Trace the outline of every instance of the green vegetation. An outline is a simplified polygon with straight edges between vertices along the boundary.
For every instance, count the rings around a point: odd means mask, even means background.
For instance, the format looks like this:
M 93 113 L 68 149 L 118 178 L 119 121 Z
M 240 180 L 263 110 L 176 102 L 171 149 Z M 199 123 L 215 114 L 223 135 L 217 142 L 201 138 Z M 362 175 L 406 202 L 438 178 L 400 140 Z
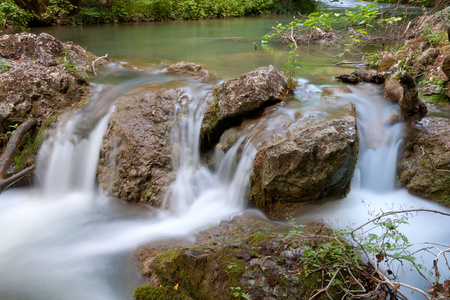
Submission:
M 69 73 L 73 75 L 79 75 L 86 79 L 90 76 L 86 73 L 88 72 L 83 72 L 80 74 L 78 74 L 78 72 L 77 68 L 78 64 L 76 60 L 70 57 L 69 52 L 73 50 L 69 47 L 64 47 L 60 57 L 56 59 L 57 64 L 59 64 Z
M 46 10 L 42 16 L 45 18 L 52 18 L 52 23 L 61 25 L 72 24 L 90 24 L 145 21 L 180 20 L 191 20 L 228 17 L 238 17 L 273 13 L 300 12 L 309 12 L 315 9 L 316 5 L 315 0 L 306 0 L 302 1 L 296 0 L 180 0 L 176 1 L 170 0 L 119 0 L 111 1 L 89 0 L 81 0 L 77 1 L 77 6 L 73 5 L 74 1 L 64 0 L 50 0 Z M 15 23 L 20 26 L 25 25 L 33 18 L 22 16 L 14 18 Z M 33 16 L 20 8 L 11 0 L 4 0 L 2 6 L 4 6 L 8 3 L 14 6 L 13 12 L 24 12 L 28 16 Z M 2 16 L 0 8 L 0 17 Z
M 7 61 L 2 61 L 0 64 L 0 73 L 1 73 L 5 72 L 9 70 L 11 66 L 9 62 Z
M 141 286 L 136 289 L 134 293 L 134 297 L 139 300 L 164 300 L 168 299 L 179 300 L 191 300 L 192 298 L 178 290 L 177 286 L 173 287 L 156 287 L 145 285 L 146 286 Z
M 404 18 L 393 15 L 384 15 L 379 11 L 377 1 L 366 3 L 360 0 L 361 5 L 357 6 L 352 10 L 349 10 L 344 13 L 322 12 L 316 12 L 309 14 L 306 18 L 298 19 L 294 17 L 293 21 L 287 24 L 277 24 L 272 31 L 262 37 L 265 41 L 275 38 L 285 41 L 297 47 L 297 43 L 301 41 L 308 43 L 312 40 L 323 39 L 334 40 L 338 37 L 338 33 L 343 33 L 338 42 L 344 47 L 344 53 L 349 52 L 353 49 L 361 48 L 362 44 L 362 40 L 368 37 L 368 30 L 376 26 L 386 28 L 390 27 Z
M 35 17 L 34 13 L 25 10 L 16 5 L 16 3 L 12 0 L 2 0 L 0 3 L 0 23 L 3 28 L 10 25 L 14 25 L 18 26 L 22 30 L 27 27 L 29 22 Z
M 298 59 L 299 54 L 299 50 L 300 49 L 291 47 L 291 51 L 289 52 L 284 64 L 285 67 L 281 69 L 284 71 L 288 78 L 288 84 L 289 84 L 288 88 L 294 90 L 297 84 L 297 80 L 296 78 L 302 73 L 299 66 L 301 63 Z

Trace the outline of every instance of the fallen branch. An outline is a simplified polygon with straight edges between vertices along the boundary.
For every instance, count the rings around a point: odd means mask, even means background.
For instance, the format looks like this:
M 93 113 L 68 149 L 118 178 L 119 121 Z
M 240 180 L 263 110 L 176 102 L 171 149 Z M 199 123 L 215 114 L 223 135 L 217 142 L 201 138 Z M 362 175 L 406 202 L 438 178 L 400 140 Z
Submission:
M 92 69 L 93 72 L 96 77 L 97 75 L 97 74 L 95 70 L 95 66 L 96 62 L 100 61 L 101 59 L 105 59 L 109 61 L 108 57 L 107 59 L 108 55 L 108 54 L 103 55 L 105 56 L 99 57 L 93 61 L 91 65 Z
M 6 179 L 7 171 L 11 165 L 19 149 L 23 142 L 23 140 L 27 132 L 33 128 L 38 122 L 34 119 L 29 119 L 22 123 L 14 132 L 10 138 L 3 152 L 0 157 L 0 180 Z
M 4 190 L 18 181 L 24 177 L 30 174 L 34 171 L 35 167 L 35 165 L 33 165 L 29 167 L 15 174 L 14 174 L 6 179 L 0 180 L 0 193 Z

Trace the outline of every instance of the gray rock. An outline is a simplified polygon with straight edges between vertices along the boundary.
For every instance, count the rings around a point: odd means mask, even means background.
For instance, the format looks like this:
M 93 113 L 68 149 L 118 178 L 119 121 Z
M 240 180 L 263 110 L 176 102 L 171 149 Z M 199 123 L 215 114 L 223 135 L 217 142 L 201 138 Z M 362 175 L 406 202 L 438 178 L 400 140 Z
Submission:
M 263 108 L 284 100 L 291 91 L 289 87 L 288 78 L 280 71 L 271 65 L 266 67 L 262 67 L 234 78 L 226 81 L 216 86 L 213 91 L 214 99 L 209 105 L 206 110 L 201 130 L 201 139 L 203 146 L 208 146 L 217 141 L 222 133 L 227 129 L 239 124 L 244 117 L 251 117 L 257 115 Z
M 439 49 L 435 48 L 429 48 L 418 58 L 418 62 L 423 65 L 426 66 L 427 66 L 433 62 L 439 55 L 440 53 Z
M 104 139 L 103 145 L 100 152 L 100 159 L 97 171 L 100 186 L 107 190 L 124 201 L 149 203 L 155 206 L 159 206 L 165 194 L 167 187 L 171 181 L 170 174 L 172 167 L 167 129 L 175 104 L 180 98 L 179 90 L 151 91 L 148 86 L 136 88 L 118 99 L 115 103 L 117 111 L 110 119 L 110 125 Z

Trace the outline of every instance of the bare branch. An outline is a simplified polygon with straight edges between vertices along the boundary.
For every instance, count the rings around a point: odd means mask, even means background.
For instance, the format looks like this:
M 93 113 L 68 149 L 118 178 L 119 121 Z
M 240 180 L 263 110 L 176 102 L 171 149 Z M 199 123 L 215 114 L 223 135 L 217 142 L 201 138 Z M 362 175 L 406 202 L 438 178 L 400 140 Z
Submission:
M 104 56 L 99 57 L 93 61 L 91 65 L 92 69 L 93 72 L 96 77 L 97 75 L 95 68 L 95 64 L 102 59 L 105 59 L 109 61 L 108 57 L 107 59 L 108 55 L 109 54 L 105 54 Z
M 34 171 L 35 167 L 35 165 L 33 165 L 29 167 L 15 174 L 14 174 L 6 179 L 4 179 L 0 180 L 0 193 L 7 188 L 24 177 L 30 174 Z
M 4 179 L 6 178 L 8 168 L 10 167 L 19 149 L 23 142 L 23 140 L 27 132 L 33 128 L 38 122 L 34 119 L 28 119 L 27 121 L 23 122 L 20 126 L 16 128 L 14 132 L 10 138 L 3 152 L 0 157 L 0 180 Z

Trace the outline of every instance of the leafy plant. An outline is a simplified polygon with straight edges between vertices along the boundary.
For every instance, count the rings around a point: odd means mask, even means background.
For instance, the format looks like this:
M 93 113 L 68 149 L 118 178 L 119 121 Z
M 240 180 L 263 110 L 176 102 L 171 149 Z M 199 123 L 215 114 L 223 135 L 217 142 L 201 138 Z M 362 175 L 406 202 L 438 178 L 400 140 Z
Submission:
M 21 8 L 12 0 L 2 0 L 0 3 L 0 21 L 4 27 L 8 25 L 8 21 L 11 21 L 20 28 L 23 29 L 27 27 L 29 22 L 35 17 L 34 13 L 25 10 Z
M 299 53 L 299 49 L 298 48 L 292 49 L 292 46 L 291 49 L 288 53 L 287 57 L 285 60 L 284 66 L 286 66 L 281 69 L 284 71 L 288 78 L 289 82 L 289 86 L 292 90 L 293 89 L 295 88 L 297 84 L 297 80 L 296 78 L 302 73 L 301 70 L 300 66 L 298 66 L 302 63 L 298 60 Z
M 434 296 L 438 296 L 439 291 L 445 289 L 444 285 L 450 282 L 447 280 L 445 284 L 439 283 L 440 274 L 437 261 L 442 257 L 447 261 L 446 253 L 450 252 L 449 246 L 428 243 L 422 248 L 411 253 L 409 249 L 413 246 L 405 235 L 400 231 L 400 227 L 408 224 L 408 219 L 413 213 L 428 212 L 450 216 L 450 214 L 432 210 L 422 209 L 407 210 L 387 212 L 377 216 L 355 229 L 323 229 L 317 230 L 315 234 L 302 233 L 296 229 L 289 234 L 300 234 L 304 237 L 308 244 L 303 247 L 301 260 L 304 265 L 303 271 L 297 270 L 297 274 L 304 272 L 306 276 L 311 276 L 311 280 L 316 280 L 321 288 L 314 290 L 308 299 L 313 299 L 324 293 L 331 299 L 329 292 L 333 290 L 343 294 L 342 299 L 353 298 L 363 298 L 370 295 L 390 295 L 390 299 L 408 299 L 400 287 L 408 288 L 424 295 L 430 299 L 425 292 L 417 288 L 399 281 L 395 273 L 394 262 L 404 263 L 408 261 L 417 272 L 429 282 L 435 292 Z M 432 263 L 432 268 L 428 271 L 423 264 L 416 262 L 416 255 L 422 251 L 437 254 Z M 434 277 L 434 283 L 427 278 L 427 274 Z
M 424 24 L 424 29 L 421 35 L 422 36 L 427 37 L 430 43 L 433 47 L 437 47 L 445 45 L 448 41 L 447 33 L 446 32 L 442 30 L 438 31 L 434 31 L 431 24 Z
M 69 24 L 72 22 L 70 21 L 60 21 L 66 19 L 70 16 L 70 15 L 77 7 L 73 5 L 67 0 L 50 0 L 49 3 L 50 4 L 47 8 L 46 12 L 44 13 L 44 17 L 48 18 L 49 17 L 53 18 L 57 23 L 61 22 L 62 24 Z
M 5 72 L 9 70 L 11 66 L 9 62 L 5 60 L 6 61 L 2 61 L 0 64 L 0 71 L 1 73 Z
M 17 128 L 19 124 L 17 123 L 13 125 L 8 126 L 14 130 L 10 130 L 5 133 L 8 135 L 12 135 L 15 131 Z
M 237 286 L 235 287 L 230 287 L 231 293 L 232 296 L 236 298 L 244 298 L 250 295 L 247 293 L 243 292 L 241 287 Z

